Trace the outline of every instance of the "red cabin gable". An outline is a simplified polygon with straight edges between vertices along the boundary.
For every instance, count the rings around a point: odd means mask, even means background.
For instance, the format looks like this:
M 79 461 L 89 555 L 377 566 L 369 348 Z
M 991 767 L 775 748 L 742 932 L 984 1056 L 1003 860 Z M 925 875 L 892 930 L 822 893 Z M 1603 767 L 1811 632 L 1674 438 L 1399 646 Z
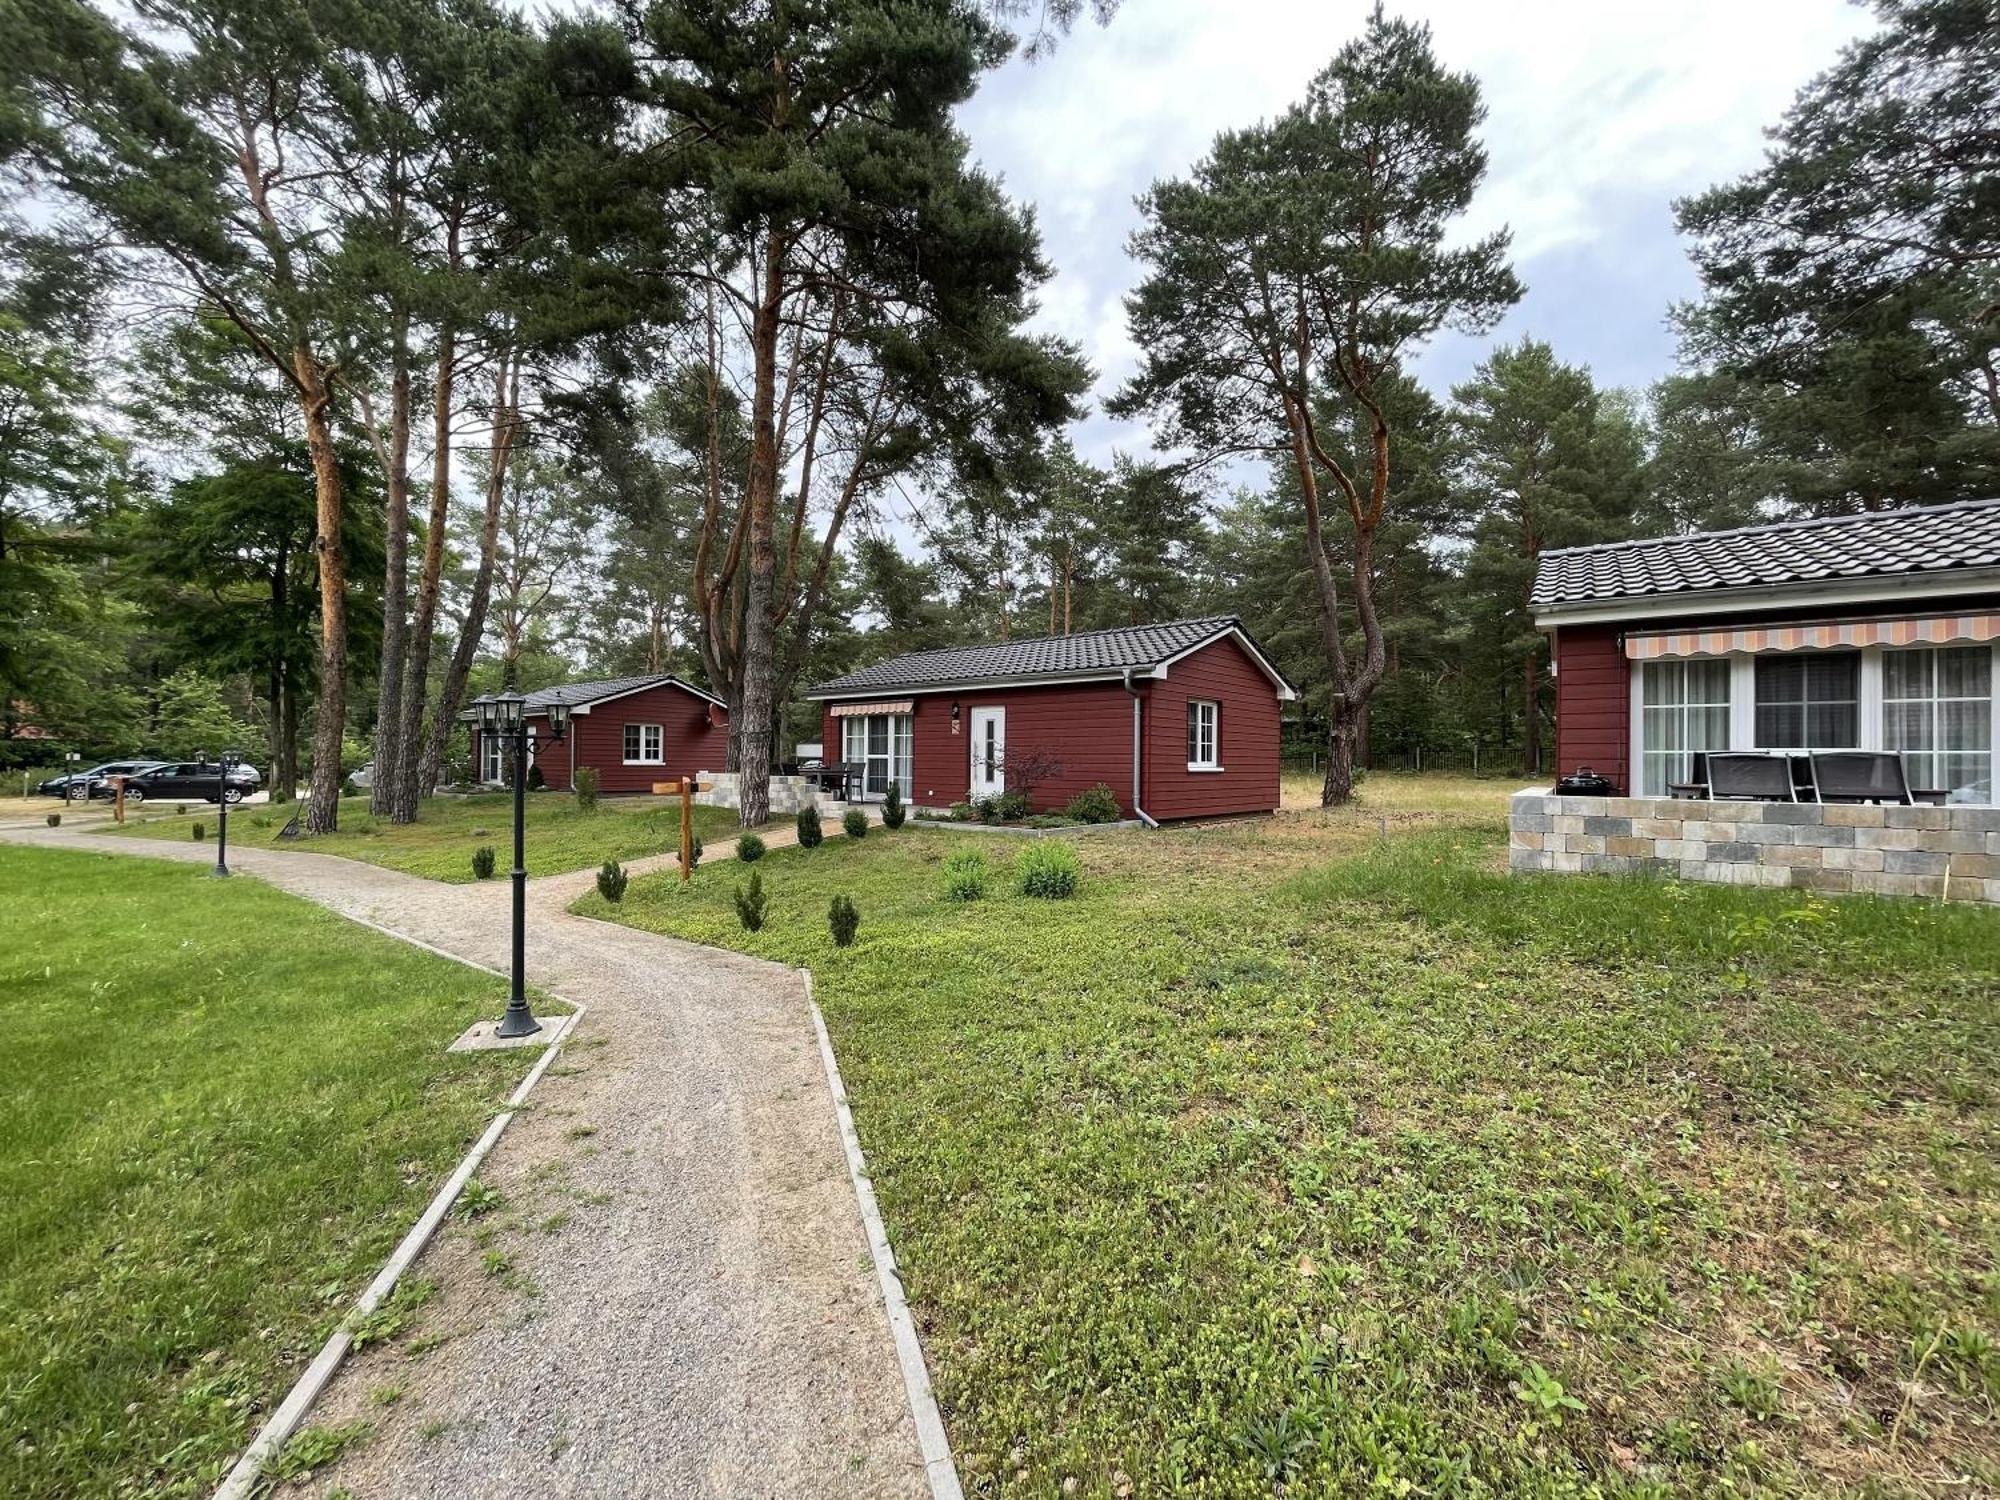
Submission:
M 546 785 L 557 790 L 572 787 L 575 770 L 586 766 L 598 771 L 600 791 L 607 794 L 650 792 L 654 784 L 721 769 L 727 762 L 727 711 L 718 699 L 672 676 L 657 676 L 574 684 L 529 694 L 528 721 L 535 734 L 534 763 L 540 767 Z M 476 779 L 494 785 L 503 778 L 494 753 L 475 726 L 471 734 Z M 566 740 L 556 744 L 547 739 L 547 702 L 559 694 L 571 704 Z

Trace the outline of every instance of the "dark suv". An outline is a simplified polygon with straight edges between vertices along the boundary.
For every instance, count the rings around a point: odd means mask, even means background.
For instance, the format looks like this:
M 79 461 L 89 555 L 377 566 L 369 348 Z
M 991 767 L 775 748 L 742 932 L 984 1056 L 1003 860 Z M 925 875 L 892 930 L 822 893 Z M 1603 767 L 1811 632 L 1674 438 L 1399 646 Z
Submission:
M 151 799 L 176 799 L 217 801 L 219 783 L 222 798 L 233 804 L 257 790 L 260 784 L 260 775 L 253 766 L 243 765 L 230 770 L 224 784 L 222 767 L 215 763 L 182 762 L 158 765 L 127 780 L 124 793 L 128 801 L 141 802 Z
M 88 796 L 100 796 L 100 788 L 108 789 L 108 779 L 115 776 L 132 776 L 159 763 L 151 760 L 129 760 L 101 764 L 71 775 L 58 776 L 41 782 L 37 788 L 38 794 L 80 800 Z

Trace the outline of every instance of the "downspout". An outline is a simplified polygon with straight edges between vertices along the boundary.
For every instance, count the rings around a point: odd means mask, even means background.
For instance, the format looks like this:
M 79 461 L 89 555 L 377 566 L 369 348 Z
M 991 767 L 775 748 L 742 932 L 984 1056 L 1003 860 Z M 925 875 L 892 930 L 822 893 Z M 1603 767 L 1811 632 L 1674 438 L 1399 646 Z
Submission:
M 1132 806 L 1135 814 L 1144 825 L 1156 829 L 1160 824 L 1141 807 L 1142 758 L 1141 697 L 1134 685 L 1132 667 L 1123 668 L 1124 687 L 1132 699 Z

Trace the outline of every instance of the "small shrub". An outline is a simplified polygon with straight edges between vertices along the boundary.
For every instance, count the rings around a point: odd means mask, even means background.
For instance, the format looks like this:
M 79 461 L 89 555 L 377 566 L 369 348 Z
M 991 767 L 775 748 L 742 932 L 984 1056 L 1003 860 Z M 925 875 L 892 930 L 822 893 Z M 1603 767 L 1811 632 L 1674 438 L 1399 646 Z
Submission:
M 195 842 L 203 841 L 206 836 L 206 826 L 202 821 L 197 821 L 192 824 L 192 837 Z
M 905 821 L 906 809 L 903 803 L 899 784 L 892 780 L 886 787 L 884 801 L 882 807 L 882 821 L 885 828 L 892 831 L 901 827 Z
M 189 809 L 188 804 L 177 804 L 175 810 L 177 815 L 184 815 L 188 813 Z
M 847 837 L 854 840 L 859 840 L 865 837 L 868 831 L 868 820 L 866 815 L 860 808 L 850 808 L 845 813 L 842 820 L 843 829 Z
M 61 826 L 62 816 L 60 813 L 49 813 L 46 817 L 47 827 L 54 828 Z
M 761 882 L 761 872 L 752 868 L 747 885 L 738 885 L 733 892 L 734 904 L 741 924 L 746 931 L 758 932 L 764 924 L 767 897 Z
M 836 946 L 844 948 L 852 944 L 857 933 L 860 920 L 859 914 L 850 898 L 843 894 L 834 897 L 830 903 L 828 913 L 829 930 Z
M 704 853 L 702 840 L 699 834 L 690 834 L 690 869 L 698 865 Z
M 797 841 L 800 847 L 810 849 L 819 845 L 823 838 L 820 816 L 816 806 L 807 806 L 799 810 L 796 816 Z
M 629 874 L 615 858 L 606 860 L 596 877 L 596 885 L 601 896 L 607 901 L 615 904 L 621 902 L 628 886 Z
M 531 763 L 527 776 L 527 790 L 532 791 L 540 791 L 546 788 L 546 778 L 538 763 Z
M 751 833 L 745 833 L 738 837 L 736 845 L 737 858 L 743 863 L 754 863 L 766 853 L 766 845 L 760 837 Z
M 597 806 L 600 782 L 599 772 L 593 767 L 579 767 L 574 775 L 573 792 L 580 811 L 593 813 Z
M 975 848 L 960 848 L 948 855 L 943 864 L 946 899 L 956 901 L 970 901 L 980 899 L 986 892 L 987 870 L 983 853 Z
M 1044 899 L 1066 899 L 1075 893 L 1080 877 L 1080 867 L 1075 850 L 1069 843 L 1053 840 L 1029 842 L 1016 859 L 1015 869 L 1018 888 L 1023 895 Z
M 1116 796 L 1105 783 L 1097 783 L 1075 796 L 1064 809 L 1065 815 L 1076 822 L 1091 824 L 1115 822 L 1120 818 L 1120 809 Z
M 1007 791 L 994 800 L 992 821 L 1006 823 L 1019 821 L 1025 818 L 1031 809 L 1027 793 L 1020 791 Z
M 953 803 L 949 810 L 950 816 L 953 821 L 964 822 L 973 820 L 974 810 L 972 803 L 962 801 Z
M 971 805 L 972 815 L 977 821 L 990 823 L 997 821 L 996 809 L 997 799 L 990 796 L 977 798 Z
M 476 879 L 481 880 L 490 879 L 494 874 L 496 862 L 495 852 L 492 846 L 486 845 L 476 849 L 472 856 L 472 869 Z
M 1083 821 L 1062 813 L 1047 812 L 1031 815 L 1024 820 L 1026 826 L 1039 829 L 1053 829 L 1079 826 Z

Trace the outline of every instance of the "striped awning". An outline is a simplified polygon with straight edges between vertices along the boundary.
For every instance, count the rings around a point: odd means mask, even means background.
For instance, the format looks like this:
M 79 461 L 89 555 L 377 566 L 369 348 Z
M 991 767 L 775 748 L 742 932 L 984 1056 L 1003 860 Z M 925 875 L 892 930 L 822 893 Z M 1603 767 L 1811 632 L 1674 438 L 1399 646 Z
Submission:
M 1698 631 L 1627 634 L 1624 654 L 1634 660 L 1869 646 L 1910 646 L 1932 644 L 1989 642 L 2000 638 L 2000 615 L 1986 614 L 1905 619 L 1883 619 Z
M 908 714 L 913 711 L 913 700 L 868 702 L 837 703 L 830 706 L 831 716 L 838 717 Z

